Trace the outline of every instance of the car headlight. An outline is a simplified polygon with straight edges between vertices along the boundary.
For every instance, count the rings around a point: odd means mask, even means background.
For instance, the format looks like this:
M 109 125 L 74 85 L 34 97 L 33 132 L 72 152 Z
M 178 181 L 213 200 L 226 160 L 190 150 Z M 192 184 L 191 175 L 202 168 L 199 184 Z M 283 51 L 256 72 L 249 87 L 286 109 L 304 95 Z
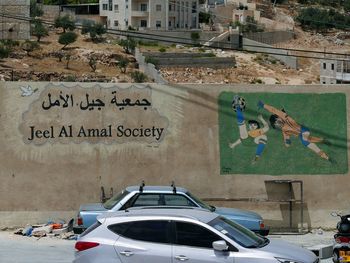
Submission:
M 303 262 L 290 259 L 280 258 L 276 257 L 277 261 L 283 263 L 305 263 Z

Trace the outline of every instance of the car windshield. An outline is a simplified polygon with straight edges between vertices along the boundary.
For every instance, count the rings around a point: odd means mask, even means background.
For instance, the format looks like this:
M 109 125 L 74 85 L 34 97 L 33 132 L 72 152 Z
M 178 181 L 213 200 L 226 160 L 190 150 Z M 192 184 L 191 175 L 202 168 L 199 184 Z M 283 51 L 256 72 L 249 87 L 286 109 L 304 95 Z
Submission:
M 248 248 L 256 248 L 265 246 L 269 243 L 269 239 L 257 235 L 253 232 L 246 228 L 230 220 L 220 216 L 209 222 L 208 224 L 242 246 Z
M 207 204 L 205 203 L 197 197 L 195 196 L 189 192 L 185 193 L 201 207 L 208 210 L 213 211 L 211 212 L 215 211 L 215 207 Z
M 111 209 L 119 202 L 128 194 L 130 193 L 126 190 L 124 190 L 119 193 L 115 195 L 111 198 L 108 200 L 103 204 L 104 208 L 109 209 L 107 210 Z

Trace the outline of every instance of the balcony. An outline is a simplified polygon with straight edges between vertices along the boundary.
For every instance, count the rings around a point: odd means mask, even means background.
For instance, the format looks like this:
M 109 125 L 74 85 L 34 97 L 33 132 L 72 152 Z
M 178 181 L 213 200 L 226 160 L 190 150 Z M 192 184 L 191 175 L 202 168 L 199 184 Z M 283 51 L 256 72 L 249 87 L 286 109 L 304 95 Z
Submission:
M 149 16 L 149 12 L 148 11 L 144 11 L 132 10 L 131 12 L 131 16 L 134 17 L 147 17 Z

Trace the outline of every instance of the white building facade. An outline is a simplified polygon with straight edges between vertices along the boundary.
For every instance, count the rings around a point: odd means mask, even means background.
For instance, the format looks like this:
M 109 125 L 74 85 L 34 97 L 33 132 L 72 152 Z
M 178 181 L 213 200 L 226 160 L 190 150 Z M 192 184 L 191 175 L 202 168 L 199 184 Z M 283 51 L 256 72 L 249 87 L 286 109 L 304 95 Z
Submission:
M 198 0 L 100 0 L 100 15 L 109 29 L 116 29 L 125 30 L 131 27 L 140 30 L 144 29 L 157 30 L 182 30 L 199 29 L 199 4 Z
M 320 83 L 323 84 L 346 84 L 350 83 L 350 60 L 348 61 L 332 60 L 327 59 L 329 60 L 321 60 L 320 67 Z

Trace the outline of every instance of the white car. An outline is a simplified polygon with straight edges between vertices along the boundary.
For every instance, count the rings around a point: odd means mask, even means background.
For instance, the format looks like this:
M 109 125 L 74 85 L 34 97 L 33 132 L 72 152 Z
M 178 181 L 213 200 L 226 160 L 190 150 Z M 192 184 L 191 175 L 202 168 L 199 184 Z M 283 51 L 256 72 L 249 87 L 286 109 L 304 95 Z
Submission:
M 244 227 L 222 216 L 203 209 L 182 207 L 169 209 L 163 208 L 146 207 L 128 209 L 124 211 L 106 214 L 99 216 L 96 223 L 85 231 L 79 238 L 75 245 L 76 251 L 74 263 L 173 263 L 186 261 L 193 263 L 287 263 L 316 263 L 320 261 L 312 251 L 281 241 L 276 241 L 257 235 Z

